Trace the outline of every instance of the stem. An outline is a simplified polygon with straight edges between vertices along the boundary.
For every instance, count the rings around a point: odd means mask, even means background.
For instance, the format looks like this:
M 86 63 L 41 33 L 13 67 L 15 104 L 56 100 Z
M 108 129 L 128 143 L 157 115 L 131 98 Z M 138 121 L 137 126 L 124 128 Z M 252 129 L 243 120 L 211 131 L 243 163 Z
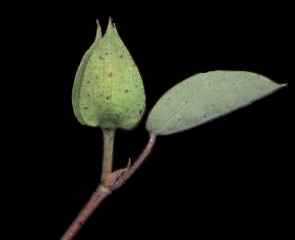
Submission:
M 61 240 L 72 240 L 76 235 L 79 231 L 83 224 L 84 224 L 94 211 L 101 203 L 101 202 L 115 190 L 122 186 L 135 172 L 142 164 L 148 155 L 150 154 L 155 143 L 156 137 L 154 134 L 150 134 L 150 137 L 148 142 L 144 149 L 132 166 L 126 169 L 126 170 L 116 181 L 112 182 L 108 182 L 106 176 L 102 178 L 105 182 L 100 183 L 96 190 L 92 195 L 90 199 L 80 212 L 76 218 L 62 237 Z M 104 138 L 105 142 L 104 146 L 104 161 L 108 162 L 108 164 L 104 163 L 103 166 L 109 166 L 107 167 L 103 167 L 103 171 L 108 171 L 112 168 L 112 164 L 109 164 L 112 155 L 109 150 L 113 148 L 114 133 L 104 132 Z M 109 171 L 109 178 L 112 174 Z
M 64 234 L 61 239 L 62 240 L 71 240 L 74 238 L 81 228 L 83 224 L 84 224 L 94 211 L 100 204 L 111 192 L 109 191 L 101 185 L 99 185 L 87 203 L 82 209 L 76 218 L 72 223 L 68 229 Z
M 113 191 L 117 189 L 123 185 L 136 171 L 142 164 L 147 157 L 151 152 L 156 141 L 156 135 L 155 135 L 151 133 L 149 137 L 149 140 L 147 144 L 142 152 L 131 167 L 127 170 L 125 174 L 123 174 L 111 187 L 110 185 L 110 190 Z
M 101 182 L 104 183 L 105 183 L 108 176 L 112 173 L 113 157 L 113 148 L 114 144 L 115 130 L 109 129 L 102 129 L 103 135 L 103 158 L 102 167 Z

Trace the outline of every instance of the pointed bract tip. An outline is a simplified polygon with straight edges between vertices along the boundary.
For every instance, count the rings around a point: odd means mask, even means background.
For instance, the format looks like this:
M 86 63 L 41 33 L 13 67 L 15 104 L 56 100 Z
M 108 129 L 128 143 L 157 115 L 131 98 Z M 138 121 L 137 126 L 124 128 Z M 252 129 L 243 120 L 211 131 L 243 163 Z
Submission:
M 118 34 L 117 28 L 115 23 L 114 22 L 112 23 L 114 32 Z
M 115 25 L 114 25 L 112 17 L 109 17 L 108 25 L 107 28 L 106 32 L 108 32 L 115 29 Z
M 281 83 L 281 85 L 280 83 L 281 87 L 287 87 L 288 85 L 288 83 Z
M 100 24 L 98 19 L 96 19 L 97 29 L 96 36 L 96 40 L 100 39 L 102 36 L 102 32 Z
M 109 16 L 108 25 L 109 23 L 109 25 L 113 23 L 113 20 L 111 16 Z
M 288 87 L 288 83 L 279 83 L 279 87 L 277 88 L 281 89 L 284 89 Z
M 96 19 L 96 23 L 99 28 L 100 26 L 99 19 Z
M 288 83 L 281 83 L 275 82 L 275 86 L 276 85 L 278 89 L 288 87 Z

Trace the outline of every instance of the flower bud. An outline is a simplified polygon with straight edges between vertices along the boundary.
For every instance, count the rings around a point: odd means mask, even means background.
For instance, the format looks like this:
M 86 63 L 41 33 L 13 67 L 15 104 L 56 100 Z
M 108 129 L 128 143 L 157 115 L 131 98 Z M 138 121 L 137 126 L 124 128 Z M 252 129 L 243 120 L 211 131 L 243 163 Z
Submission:
M 77 71 L 74 82 L 72 96 L 72 102 L 75 115 L 81 124 L 96 127 L 114 129 L 118 128 L 127 129 L 131 129 L 137 125 L 141 118 L 145 109 L 145 95 L 143 82 L 138 69 L 133 60 L 129 52 L 119 36 L 115 26 L 110 19 L 106 33 L 102 36 L 99 23 L 97 21 L 97 32 L 95 41 L 86 52 L 83 57 Z

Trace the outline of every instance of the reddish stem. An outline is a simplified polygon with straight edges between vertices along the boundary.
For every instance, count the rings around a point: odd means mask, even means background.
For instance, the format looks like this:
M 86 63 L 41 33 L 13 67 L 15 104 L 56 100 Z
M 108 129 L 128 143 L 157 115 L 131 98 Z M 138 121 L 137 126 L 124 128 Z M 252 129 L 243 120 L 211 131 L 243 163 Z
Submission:
M 87 203 L 80 212 L 76 218 L 72 223 L 61 239 L 62 240 L 72 240 L 79 231 L 83 224 L 84 224 L 94 211 L 100 204 L 111 192 L 106 188 L 103 188 L 100 184 L 92 195 L 88 202 Z
M 110 186 L 110 190 L 113 191 L 117 189 L 123 185 L 136 171 L 142 164 L 146 158 L 151 152 L 156 141 L 156 135 L 155 135 L 151 133 L 147 144 L 142 152 L 130 168 L 128 168 L 126 172 L 119 178 L 118 178 L 116 182 Z
M 113 178 L 111 173 L 108 181 L 102 184 L 99 184 L 96 190 L 92 195 L 88 202 L 83 208 L 67 230 L 62 237 L 61 240 L 72 240 L 77 234 L 83 225 L 91 215 L 94 211 L 101 203 L 103 200 L 115 190 L 122 186 L 135 172 L 142 164 L 146 158 L 150 153 L 155 143 L 156 137 L 154 134 L 150 134 L 150 137 L 148 142 L 144 149 L 132 166 L 125 169 L 122 174 L 120 174 L 117 179 L 115 172 L 114 173 L 115 178 Z M 121 170 L 117 170 L 117 172 Z

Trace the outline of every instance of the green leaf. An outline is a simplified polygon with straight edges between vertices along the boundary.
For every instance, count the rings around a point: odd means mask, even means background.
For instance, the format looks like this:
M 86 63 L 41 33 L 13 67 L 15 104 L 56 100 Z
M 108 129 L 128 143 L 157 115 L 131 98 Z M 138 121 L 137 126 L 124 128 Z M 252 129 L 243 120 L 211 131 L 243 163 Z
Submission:
M 149 114 L 146 125 L 147 130 L 157 135 L 166 135 L 175 133 L 195 127 L 240 108 L 250 104 L 254 101 L 272 93 L 286 84 L 278 84 L 261 75 L 249 72 L 241 71 L 212 71 L 210 72 L 197 74 L 181 82 L 166 92 L 155 105 Z

